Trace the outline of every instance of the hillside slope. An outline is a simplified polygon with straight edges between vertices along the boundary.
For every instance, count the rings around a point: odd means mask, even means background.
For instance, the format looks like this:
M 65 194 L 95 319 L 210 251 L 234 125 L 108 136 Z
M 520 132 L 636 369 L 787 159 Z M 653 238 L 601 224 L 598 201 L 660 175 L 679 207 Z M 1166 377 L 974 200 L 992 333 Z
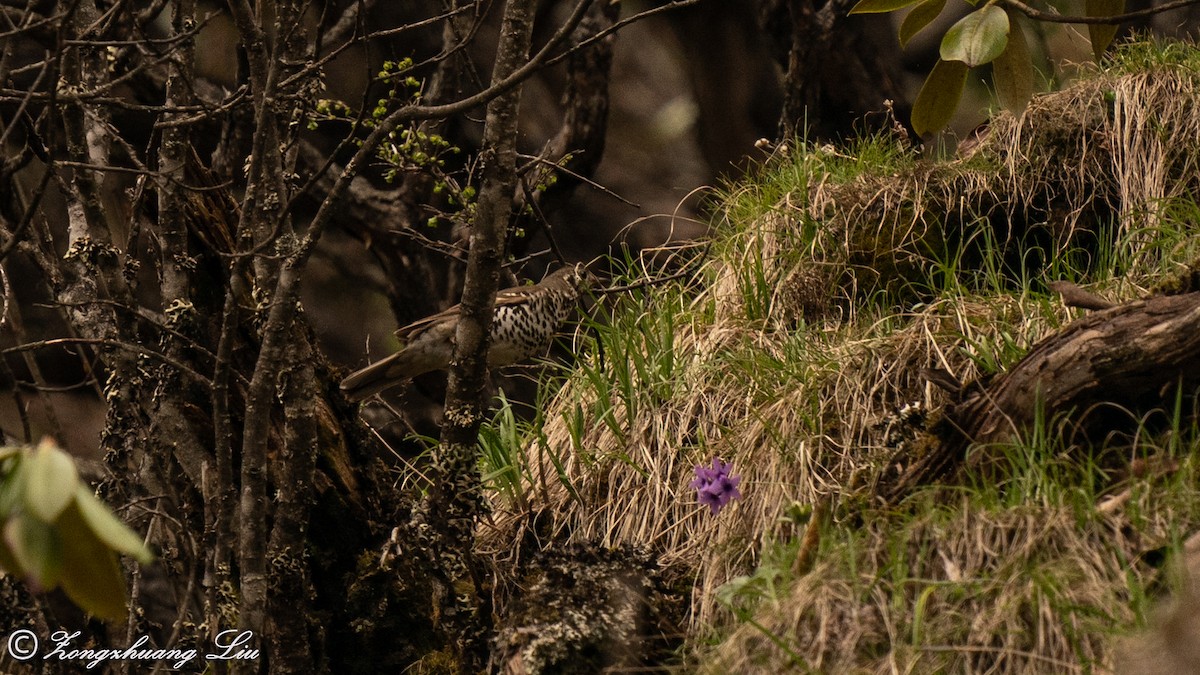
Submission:
M 1125 47 L 1110 67 L 1059 93 L 1038 97 L 1020 120 L 1002 113 L 954 159 L 931 162 L 906 149 L 903 139 L 876 137 L 842 149 L 798 145 L 781 149 L 753 180 L 726 188 L 715 200 L 719 235 L 703 251 L 690 253 L 687 278 L 629 292 L 579 337 L 582 364 L 551 383 L 536 420 L 524 425 L 503 410 L 484 440 L 496 515 L 482 533 L 492 555 L 514 572 L 498 603 L 509 625 L 550 632 L 555 619 L 528 611 L 529 559 L 543 551 L 588 551 L 581 563 L 614 550 L 654 582 L 604 584 L 597 604 L 625 617 L 605 624 L 641 634 L 640 646 L 660 655 L 599 659 L 605 665 L 656 662 L 679 642 L 660 635 L 680 627 L 689 663 L 712 672 L 1067 672 L 1109 668 L 1140 650 L 1117 639 L 1149 624 L 1155 597 L 1186 586 L 1177 561 L 1200 526 L 1200 481 L 1195 386 L 1162 387 L 1154 407 L 1107 411 L 1107 434 L 1074 435 L 1079 410 L 1043 410 L 984 449 L 992 459 L 884 499 L 884 489 L 947 437 L 942 419 L 956 380 L 983 388 L 1041 341 L 1085 315 L 1049 290 L 1049 282 L 1068 280 L 1113 303 L 1193 288 L 1200 252 L 1200 117 L 1200 55 L 1191 46 L 1142 44 Z M 697 502 L 695 467 L 730 462 L 741 496 L 715 512 Z M 555 659 L 529 639 L 513 638 L 512 653 L 533 673 Z M 621 593 L 641 594 L 641 602 L 614 602 Z

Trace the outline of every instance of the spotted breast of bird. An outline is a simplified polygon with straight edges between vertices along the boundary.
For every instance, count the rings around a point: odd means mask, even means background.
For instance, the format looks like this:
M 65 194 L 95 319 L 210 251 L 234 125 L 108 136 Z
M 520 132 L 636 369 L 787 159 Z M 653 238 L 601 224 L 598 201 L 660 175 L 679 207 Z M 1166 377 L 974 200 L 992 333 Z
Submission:
M 492 368 L 510 365 L 544 352 L 563 323 L 572 313 L 589 284 L 590 276 L 582 263 L 557 270 L 537 284 L 513 287 L 499 291 L 495 298 L 487 364 Z M 461 305 L 454 306 L 401 328 L 394 333 L 402 345 L 399 351 L 348 376 L 341 383 L 342 392 L 352 401 L 358 401 L 398 385 L 418 375 L 448 368 L 452 357 Z

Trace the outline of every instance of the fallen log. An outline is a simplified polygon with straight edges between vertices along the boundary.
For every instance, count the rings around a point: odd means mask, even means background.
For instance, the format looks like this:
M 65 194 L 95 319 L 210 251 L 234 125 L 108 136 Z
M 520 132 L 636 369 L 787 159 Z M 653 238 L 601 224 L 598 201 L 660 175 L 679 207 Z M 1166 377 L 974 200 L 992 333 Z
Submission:
M 977 468 L 995 457 L 987 446 L 1015 439 L 1031 429 L 1037 419 L 1066 421 L 1074 439 L 1096 443 L 1153 409 L 1173 405 L 1178 389 L 1190 396 L 1200 389 L 1200 291 L 1185 294 L 1156 296 L 1109 307 L 1085 316 L 1033 346 L 1027 355 L 1009 370 L 988 380 L 962 387 L 958 401 L 946 407 L 925 443 L 918 444 L 918 456 L 910 457 L 896 481 L 878 491 L 886 501 L 896 502 L 918 485 L 926 484 L 968 466 Z

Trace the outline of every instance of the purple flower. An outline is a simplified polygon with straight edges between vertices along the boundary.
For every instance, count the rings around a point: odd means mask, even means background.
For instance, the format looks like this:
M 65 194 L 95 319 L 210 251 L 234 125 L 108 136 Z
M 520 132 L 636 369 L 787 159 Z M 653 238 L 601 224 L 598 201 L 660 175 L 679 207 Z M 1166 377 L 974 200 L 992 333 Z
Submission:
M 696 478 L 691 482 L 690 487 L 697 490 L 699 503 L 709 506 L 714 516 L 732 499 L 740 499 L 741 495 L 737 488 L 742 476 L 730 476 L 732 464 L 723 462 L 718 458 L 714 458 L 711 468 L 700 465 L 694 467 Z

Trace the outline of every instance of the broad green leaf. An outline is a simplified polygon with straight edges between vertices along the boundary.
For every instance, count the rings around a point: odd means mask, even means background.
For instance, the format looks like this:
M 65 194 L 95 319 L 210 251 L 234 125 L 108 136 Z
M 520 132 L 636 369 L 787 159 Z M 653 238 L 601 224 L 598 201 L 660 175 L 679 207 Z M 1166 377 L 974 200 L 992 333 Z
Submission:
M 17 565 L 19 573 L 32 585 L 39 588 L 49 589 L 55 587 L 59 581 L 63 561 L 61 537 L 54 527 L 29 514 L 22 514 L 12 518 L 5 524 L 3 534 L 5 543 Z
M 992 63 L 993 77 L 999 102 L 1004 109 L 1014 114 L 1018 114 L 1024 110 L 1033 95 L 1034 87 L 1034 71 L 1031 56 L 1020 25 L 1015 22 L 1010 30 L 1007 49 Z
M 62 513 L 57 523 L 62 536 L 62 563 L 61 586 L 70 598 L 83 609 L 101 618 L 116 620 L 124 618 L 126 614 L 125 583 L 115 554 L 106 543 L 96 536 L 91 526 L 85 519 L 79 507 L 81 500 L 76 499 Z
M 1113 40 L 1118 30 L 1118 25 L 1089 24 L 1088 29 L 1094 57 L 1096 62 L 1100 62 L 1106 50 Z M 1085 0 L 1085 15 L 1089 17 L 1105 17 L 1120 14 L 1125 11 L 1125 0 Z
M 74 503 L 83 521 L 92 533 L 111 549 L 130 555 L 143 564 L 151 562 L 154 557 L 150 550 L 145 546 L 141 537 L 113 514 L 106 505 L 93 495 L 87 487 L 80 485 L 77 491 Z
M 899 41 L 902 48 L 906 46 L 911 39 L 937 18 L 945 7 L 946 0 L 928 0 L 915 7 L 906 15 L 899 30 Z
M 949 123 L 962 96 L 969 68 L 964 62 L 939 60 L 930 73 L 920 91 L 913 105 L 912 124 L 917 133 L 923 137 L 929 134 L 939 131 Z
M 45 439 L 30 453 L 25 457 L 26 468 L 24 473 L 25 483 L 23 490 L 24 504 L 30 513 L 46 523 L 53 523 L 74 496 L 79 483 L 77 471 L 73 459 L 49 441 Z
M 850 10 L 849 14 L 885 13 L 904 8 L 922 1 L 923 0 L 861 0 Z
M 23 455 L 6 460 L 5 465 L 9 467 L 6 474 L 0 475 L 0 521 L 6 519 L 12 514 L 19 511 L 23 502 L 23 491 L 27 482 L 26 477 L 27 464 Z
M 1006 48 L 1009 29 L 1009 20 L 1006 12 L 998 6 L 989 5 L 964 17 L 952 26 L 945 35 L 941 44 L 940 55 L 943 61 L 959 61 L 971 67 L 982 65 L 990 62 L 999 56 Z

